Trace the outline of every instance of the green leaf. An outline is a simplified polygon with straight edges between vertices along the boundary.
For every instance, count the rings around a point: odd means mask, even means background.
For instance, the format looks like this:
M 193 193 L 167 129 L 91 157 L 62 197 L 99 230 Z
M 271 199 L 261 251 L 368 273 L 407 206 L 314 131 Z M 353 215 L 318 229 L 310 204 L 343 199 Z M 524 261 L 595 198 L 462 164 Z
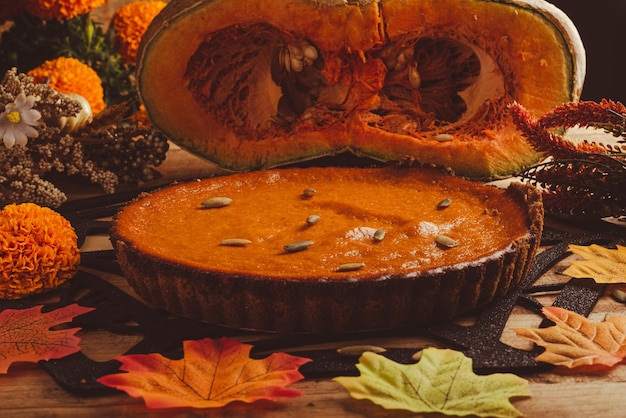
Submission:
M 399 364 L 381 355 L 367 352 L 362 355 L 357 366 L 361 374 L 359 377 L 338 377 L 334 379 L 348 390 L 354 399 L 367 399 L 387 409 L 402 409 L 417 413 L 437 413 L 460 416 L 473 415 L 483 417 L 515 417 L 523 415 L 509 402 L 511 397 L 531 397 L 526 380 L 512 374 L 477 375 L 473 372 L 471 359 L 456 351 L 445 349 L 428 348 L 423 351 L 421 360 L 416 364 Z

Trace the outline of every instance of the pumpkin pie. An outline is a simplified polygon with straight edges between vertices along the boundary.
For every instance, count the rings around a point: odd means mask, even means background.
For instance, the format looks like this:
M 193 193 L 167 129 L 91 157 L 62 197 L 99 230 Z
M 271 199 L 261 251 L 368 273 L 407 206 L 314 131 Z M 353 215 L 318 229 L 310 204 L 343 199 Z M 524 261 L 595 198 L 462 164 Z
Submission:
M 523 280 L 534 259 L 542 232 L 543 210 L 540 194 L 531 186 L 514 183 L 503 189 L 456 177 L 437 169 L 406 167 L 363 168 L 312 167 L 278 169 L 234 174 L 175 184 L 138 197 L 115 215 L 110 235 L 120 266 L 137 294 L 153 305 L 184 316 L 227 327 L 266 331 L 308 333 L 339 333 L 433 324 L 473 310 L 508 292 Z

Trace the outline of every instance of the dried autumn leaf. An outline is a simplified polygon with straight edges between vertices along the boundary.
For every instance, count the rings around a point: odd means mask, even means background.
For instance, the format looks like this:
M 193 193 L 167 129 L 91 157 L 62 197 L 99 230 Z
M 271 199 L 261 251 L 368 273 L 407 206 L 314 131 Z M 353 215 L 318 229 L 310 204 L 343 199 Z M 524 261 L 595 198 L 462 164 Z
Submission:
M 274 353 L 263 359 L 258 360 L 248 357 L 252 346 L 232 339 L 225 338 L 214 340 L 208 338 L 197 341 L 183 341 L 184 357 L 179 360 L 173 360 L 157 354 L 135 355 L 127 355 L 116 358 L 123 364 L 119 369 L 128 372 L 104 376 L 98 379 L 100 383 L 126 392 L 133 397 L 142 397 L 149 408 L 191 407 L 200 408 L 211 408 L 220 407 L 234 401 L 253 402 L 260 399 L 275 400 L 281 397 L 298 397 L 301 393 L 286 386 L 303 378 L 297 368 L 311 360 L 282 353 Z
M 416 364 L 399 364 L 381 355 L 367 352 L 362 355 L 357 367 L 362 374 L 358 377 L 338 377 L 334 379 L 346 388 L 354 399 L 368 399 L 386 409 L 401 409 L 419 413 L 438 413 L 460 416 L 473 415 L 483 417 L 514 417 L 522 415 L 508 400 L 513 397 L 527 397 L 531 395 L 527 387 L 527 381 L 512 374 L 495 374 L 484 376 L 474 374 L 472 367 L 472 360 L 459 352 L 447 349 L 428 348 L 423 350 L 421 360 Z
M 541 312 L 556 325 L 545 328 L 518 328 L 513 330 L 520 336 L 546 348 L 545 352 L 539 355 L 536 360 L 568 368 L 577 368 L 581 371 L 597 371 L 609 368 L 623 361 L 626 354 L 626 317 L 611 317 L 602 323 L 593 323 L 583 316 L 574 312 L 556 307 L 544 307 Z
M 5 374 L 12 363 L 19 362 L 36 362 L 43 360 L 55 359 L 64 357 L 80 350 L 79 343 L 80 339 L 74 335 L 80 328 L 75 328 L 55 330 L 51 330 L 52 327 L 69 322 L 75 317 L 93 310 L 95 308 L 82 307 L 76 304 L 46 312 L 42 312 L 42 305 L 20 310 L 6 309 L 0 312 L 0 373 Z
M 586 261 L 574 261 L 563 273 L 576 278 L 592 278 L 598 283 L 622 283 L 626 282 L 626 247 L 617 245 L 615 250 L 605 248 L 596 244 L 588 246 L 569 245 L 568 249 L 574 253 L 584 257 Z

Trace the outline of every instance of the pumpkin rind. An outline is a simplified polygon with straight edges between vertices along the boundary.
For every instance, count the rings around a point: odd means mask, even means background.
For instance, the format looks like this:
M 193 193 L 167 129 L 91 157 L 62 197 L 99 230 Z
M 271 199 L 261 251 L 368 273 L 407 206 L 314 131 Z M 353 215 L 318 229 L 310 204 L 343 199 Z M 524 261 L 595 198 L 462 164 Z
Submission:
M 561 103 L 579 100 L 585 69 L 584 50 L 576 29 L 568 18 L 556 8 L 540 0 L 392 0 L 337 2 L 305 0 L 174 0 L 156 17 L 143 39 L 138 61 L 138 83 L 140 95 L 153 122 L 177 144 L 229 170 L 241 171 L 266 168 L 346 152 L 384 161 L 398 160 L 410 155 L 422 162 L 452 167 L 458 174 L 476 177 L 499 177 L 520 171 L 537 160 L 538 156 L 515 129 L 506 114 L 506 104 L 516 100 L 538 115 Z M 390 85 L 405 69 L 396 71 L 392 64 L 404 46 L 421 51 L 431 60 L 432 76 L 422 61 L 415 64 L 418 73 L 431 79 L 416 81 L 415 91 L 404 90 L 399 95 L 415 95 L 421 102 L 405 116 L 406 105 L 398 110 Z M 311 44 L 319 55 L 306 77 L 275 68 L 287 45 L 303 40 Z M 306 97 L 311 103 L 294 105 L 287 116 L 280 109 L 286 101 L 295 102 L 298 94 L 289 91 L 299 84 L 307 84 Z M 436 67 L 440 55 L 428 56 L 443 44 L 453 63 Z M 447 141 L 432 140 L 442 134 L 451 136 Z M 437 80 L 438 70 L 448 77 L 443 81 Z M 438 93 L 437 82 L 443 87 L 446 93 Z M 311 80 L 321 85 L 310 87 Z

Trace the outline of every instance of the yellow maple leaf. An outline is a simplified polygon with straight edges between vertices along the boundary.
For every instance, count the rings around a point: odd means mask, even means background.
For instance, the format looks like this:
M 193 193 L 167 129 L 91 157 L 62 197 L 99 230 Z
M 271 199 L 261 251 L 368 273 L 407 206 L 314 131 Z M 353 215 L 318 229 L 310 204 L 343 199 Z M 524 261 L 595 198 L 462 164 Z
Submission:
M 459 352 L 447 349 L 426 348 L 418 364 L 400 364 L 378 354 L 367 352 L 362 355 L 357 366 L 361 374 L 357 377 L 338 377 L 333 379 L 346 388 L 354 399 L 367 399 L 387 409 L 400 409 L 418 413 L 428 413 L 432 412 L 458 416 L 501 417 L 516 417 L 522 415 L 510 402 L 510 398 L 531 396 L 527 386 L 527 381 L 513 374 L 498 373 L 490 375 L 477 375 L 473 372 L 471 359 Z
M 598 283 L 626 283 L 626 247 L 617 245 L 615 250 L 609 249 L 596 244 L 588 246 L 569 245 L 568 249 L 574 253 L 580 255 L 586 259 L 583 261 L 574 261 L 563 273 L 576 278 L 592 278 Z
M 606 370 L 622 362 L 626 356 L 626 317 L 611 317 L 602 323 L 594 323 L 584 316 L 562 308 L 554 307 L 545 307 L 541 310 L 547 318 L 554 322 L 554 326 L 543 328 L 519 328 L 513 329 L 518 335 L 546 348 L 535 360 L 567 368 L 585 372 Z

